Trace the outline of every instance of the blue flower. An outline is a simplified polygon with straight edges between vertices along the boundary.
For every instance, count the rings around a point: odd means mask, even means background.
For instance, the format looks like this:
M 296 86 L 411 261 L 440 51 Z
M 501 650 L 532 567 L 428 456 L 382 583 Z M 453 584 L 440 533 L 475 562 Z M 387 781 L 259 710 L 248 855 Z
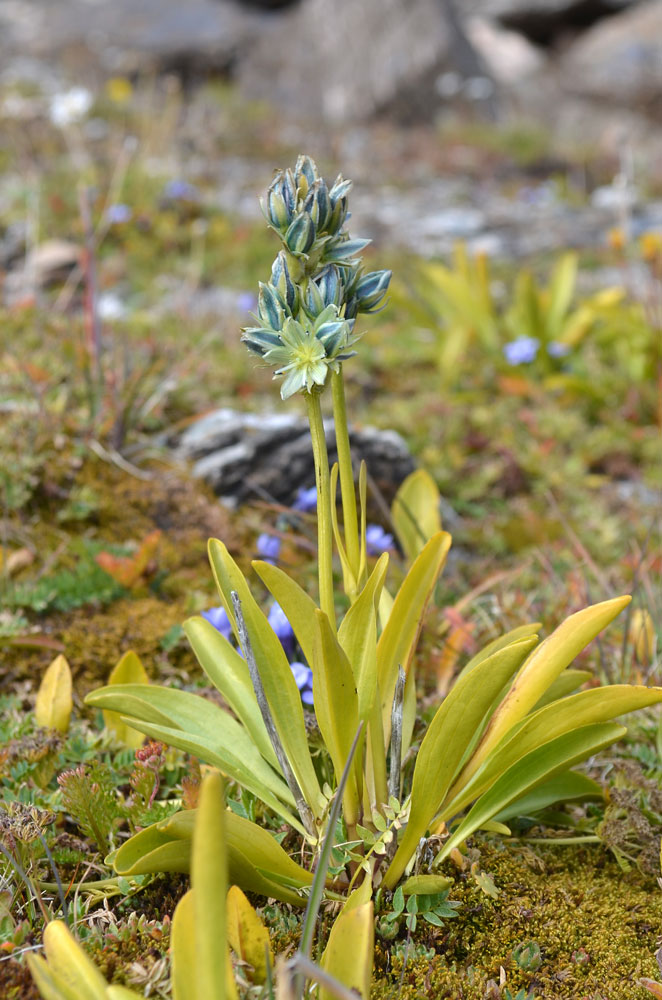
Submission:
M 187 181 L 180 179 L 173 179 L 166 184 L 163 191 L 163 197 L 169 200 L 177 201 L 177 200 L 193 202 L 199 200 L 199 192 L 197 188 Z
M 240 311 L 249 313 L 255 310 L 257 306 L 257 298 L 252 292 L 244 291 L 237 296 L 237 307 Z
M 301 698 L 304 703 L 311 706 L 313 705 L 313 700 L 312 683 L 313 685 L 312 670 L 308 666 L 301 662 L 295 661 L 290 664 L 297 686 L 301 693 Z
M 263 533 L 259 535 L 256 543 L 257 551 L 264 561 L 274 564 L 278 561 L 281 545 L 281 540 L 277 537 L 268 533 Z
M 535 338 L 527 336 L 522 336 L 504 345 L 503 352 L 506 359 L 509 364 L 514 366 L 533 362 L 537 355 L 540 344 L 539 340 Z
M 106 222 L 111 225 L 128 223 L 132 217 L 132 210 L 128 205 L 121 203 L 116 203 L 108 206 L 105 214 Z
M 224 606 L 209 609 L 206 611 L 202 611 L 201 615 L 229 641 L 231 640 L 233 633 L 232 626 Z
M 297 491 L 297 495 L 292 505 L 292 509 L 301 512 L 307 513 L 315 510 L 317 502 L 317 490 L 315 485 L 307 489 L 301 488 Z
M 289 659 L 293 654 L 294 650 L 294 632 L 291 625 L 284 612 L 278 603 L 274 602 L 268 614 L 268 621 L 282 645 L 285 652 Z
M 366 545 L 367 553 L 372 556 L 377 556 L 386 551 L 393 548 L 394 542 L 393 535 L 387 532 L 379 525 L 372 524 L 367 526 L 366 531 Z

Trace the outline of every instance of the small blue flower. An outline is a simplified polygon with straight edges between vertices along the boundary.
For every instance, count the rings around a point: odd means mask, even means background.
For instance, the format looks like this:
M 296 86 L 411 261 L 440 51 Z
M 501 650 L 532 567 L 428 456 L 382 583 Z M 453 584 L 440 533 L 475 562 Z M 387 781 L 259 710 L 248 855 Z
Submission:
M 569 353 L 570 349 L 569 345 L 556 341 L 551 341 L 547 346 L 547 351 L 550 356 L 556 358 L 560 358 L 565 356 Z
M 176 200 L 193 202 L 199 200 L 199 192 L 197 188 L 189 182 L 181 179 L 173 179 L 166 184 L 163 191 L 163 197 L 169 200 L 178 201 Z
M 297 686 L 301 693 L 301 698 L 304 703 L 311 706 L 313 705 L 313 695 L 312 686 L 313 684 L 312 671 L 308 666 L 301 662 L 295 661 L 290 664 Z
M 506 359 L 509 364 L 514 366 L 533 362 L 537 355 L 540 344 L 539 340 L 535 338 L 527 336 L 522 336 L 504 345 L 503 352 Z
M 259 535 L 256 543 L 257 551 L 264 561 L 274 564 L 278 561 L 281 545 L 281 540 L 277 537 L 268 533 L 263 533 Z
M 284 612 L 278 603 L 274 602 L 268 614 L 268 621 L 276 635 L 280 641 L 288 658 L 293 655 L 294 649 L 294 632 L 290 623 Z
M 237 298 L 237 307 L 240 311 L 249 313 L 253 311 L 257 308 L 257 297 L 251 292 L 245 291 L 240 293 Z
M 130 221 L 132 217 L 132 210 L 128 205 L 121 203 L 109 205 L 105 214 L 106 222 L 111 225 L 115 225 L 124 224 Z
M 377 556 L 386 551 L 393 548 L 394 542 L 393 535 L 387 532 L 379 525 L 372 524 L 367 526 L 366 531 L 366 545 L 367 553 L 372 556 Z
M 202 611 L 201 615 L 229 641 L 231 640 L 233 633 L 232 626 L 224 606 L 209 609 L 206 611 Z
M 317 501 L 317 490 L 315 485 L 307 489 L 301 488 L 297 491 L 297 495 L 292 505 L 292 509 L 304 513 L 312 512 L 316 509 Z

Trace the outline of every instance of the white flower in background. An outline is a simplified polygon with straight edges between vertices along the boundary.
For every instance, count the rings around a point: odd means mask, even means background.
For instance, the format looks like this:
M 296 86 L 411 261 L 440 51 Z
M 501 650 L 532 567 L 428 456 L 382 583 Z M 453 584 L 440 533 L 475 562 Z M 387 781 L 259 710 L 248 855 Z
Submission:
M 49 115 L 52 123 L 59 128 L 64 128 L 80 120 L 87 114 L 93 103 L 93 97 L 90 91 L 81 87 L 74 87 L 67 91 L 56 94 L 51 98 Z
M 103 321 L 115 321 L 124 318 L 127 312 L 126 306 L 118 296 L 112 292 L 106 292 L 99 296 L 97 304 L 97 311 L 99 318 Z

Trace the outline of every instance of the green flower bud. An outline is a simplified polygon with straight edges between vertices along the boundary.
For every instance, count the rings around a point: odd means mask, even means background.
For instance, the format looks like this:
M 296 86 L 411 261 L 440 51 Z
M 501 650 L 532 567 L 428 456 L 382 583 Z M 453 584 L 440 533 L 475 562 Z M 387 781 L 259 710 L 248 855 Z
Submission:
M 318 179 L 309 190 L 302 207 L 303 211 L 308 213 L 312 218 L 318 232 L 324 231 L 332 212 L 332 206 L 329 197 L 327 186 L 323 179 Z
M 318 169 L 314 160 L 309 156 L 301 154 L 298 158 L 295 166 L 294 177 L 296 187 L 300 189 L 302 179 L 305 178 L 306 184 L 306 190 L 310 189 L 320 177 Z
M 382 301 L 388 288 L 392 275 L 391 270 L 382 270 L 368 273 L 359 279 L 354 290 L 354 296 L 357 302 L 357 312 L 366 313 L 374 312 Z
M 281 250 L 278 255 L 272 266 L 271 284 L 276 290 L 281 301 L 293 316 L 298 311 L 299 303 L 299 294 L 298 289 L 292 280 L 288 266 L 287 259 L 285 252 Z
M 346 235 L 342 235 L 335 238 L 324 250 L 324 261 L 336 263 L 340 266 L 347 266 L 353 263 L 350 259 L 372 242 L 370 239 L 349 239 Z
M 280 232 L 286 230 L 292 220 L 296 204 L 296 187 L 290 170 L 286 171 L 279 171 L 267 192 L 266 201 L 261 203 L 263 211 L 269 223 Z
M 263 327 L 248 327 L 243 330 L 241 338 L 249 350 L 260 357 L 264 357 L 265 353 L 281 343 L 278 333 L 269 328 Z
M 284 236 L 284 241 L 288 249 L 294 254 L 307 254 L 314 242 L 316 237 L 316 228 L 314 223 L 309 214 L 302 212 L 293 220 Z
M 342 306 L 344 298 L 344 289 L 340 271 L 335 265 L 328 265 L 313 279 L 309 281 L 306 292 L 305 301 L 305 309 L 311 317 L 317 317 L 328 305 Z
M 285 318 L 285 314 L 283 306 L 275 289 L 267 283 L 259 282 L 258 307 L 258 315 L 261 321 L 273 330 L 278 331 L 282 328 Z

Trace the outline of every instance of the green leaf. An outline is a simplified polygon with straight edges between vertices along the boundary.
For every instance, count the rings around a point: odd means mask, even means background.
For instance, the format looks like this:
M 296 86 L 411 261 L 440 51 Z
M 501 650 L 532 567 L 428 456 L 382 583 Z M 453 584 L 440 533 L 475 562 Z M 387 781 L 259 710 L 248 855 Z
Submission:
M 549 299 L 546 312 L 546 340 L 558 340 L 563 332 L 563 326 L 571 304 L 577 276 L 578 258 L 577 253 L 566 253 L 561 256 L 553 271 L 549 287 Z
M 327 617 L 322 611 L 316 610 L 315 614 L 318 630 L 311 667 L 313 674 L 313 693 L 316 716 L 321 733 L 332 760 L 337 781 L 339 782 L 348 759 L 358 724 L 358 700 L 354 677 L 349 661 L 334 634 Z M 353 767 L 348 779 L 343 798 L 344 817 L 347 824 L 352 827 L 357 822 L 361 791 L 358 782 L 359 767 Z
M 118 711 L 130 725 L 148 735 L 193 754 L 216 767 L 262 799 L 302 833 L 303 826 L 283 804 L 294 806 L 293 796 L 283 779 L 266 763 L 244 728 L 225 711 L 200 696 L 155 685 L 120 685 L 100 689 L 88 695 L 86 702 Z
M 173 1000 L 197 1000 L 198 996 L 196 977 L 197 963 L 195 942 L 196 930 L 193 891 L 189 890 L 178 902 L 173 913 L 171 929 L 171 980 Z
M 252 685 L 246 662 L 224 636 L 205 619 L 197 616 L 185 621 L 183 627 L 198 661 L 211 682 L 222 695 L 238 718 L 243 724 L 265 760 L 278 770 L 280 768 L 263 720 Z
M 53 994 L 62 1000 L 105 1000 L 107 983 L 99 970 L 74 938 L 64 922 L 60 921 L 52 921 L 46 925 L 43 935 L 44 949 L 47 962 L 47 975 L 43 976 L 48 989 L 57 988 L 60 992 Z M 38 967 L 40 972 L 45 973 L 43 965 Z M 31 967 L 34 976 L 34 966 Z
M 282 746 L 306 801 L 316 818 L 320 817 L 324 808 L 324 802 L 310 754 L 300 694 L 282 645 L 253 597 L 242 573 L 222 542 L 213 538 L 209 543 L 209 555 L 213 573 L 224 605 L 231 621 L 235 622 L 230 592 L 235 591 L 238 595 L 264 690 Z
M 437 486 L 428 472 L 423 469 L 418 469 L 409 475 L 398 489 L 391 508 L 392 519 L 398 540 L 409 562 L 413 562 L 422 550 L 427 541 L 442 529 L 439 510 L 440 496 Z
M 354 991 L 363 1000 L 369 1000 L 373 965 L 374 939 L 374 924 L 373 903 L 369 901 L 343 910 L 334 922 L 321 961 L 322 968 L 350 990 Z M 335 1000 L 334 994 L 320 985 L 319 1000 Z
M 241 961 L 253 967 L 253 973 L 248 973 L 249 978 L 256 984 L 263 984 L 267 978 L 267 957 L 270 965 L 273 966 L 273 955 L 270 944 L 269 932 L 239 887 L 233 884 L 228 891 L 226 904 L 227 916 L 228 938 L 230 945 Z
M 350 663 L 356 684 L 358 696 L 359 717 L 368 721 L 375 703 L 378 685 L 376 649 L 377 637 L 376 608 L 378 604 L 384 583 L 389 561 L 388 553 L 383 553 L 377 562 L 368 580 L 357 599 L 344 616 L 338 631 L 338 640 Z
M 191 879 L 193 894 L 193 920 L 195 928 L 195 947 L 196 965 L 195 976 L 197 997 L 211 997 L 226 1000 L 227 953 L 226 900 L 228 878 L 226 853 L 224 849 L 226 813 L 222 777 L 213 771 L 202 782 L 195 826 L 193 832 L 191 862 Z
M 401 886 L 402 891 L 405 896 L 416 895 L 430 895 L 444 892 L 453 884 L 453 880 L 444 876 L 429 874 L 422 875 L 410 876 Z
M 391 888 L 396 884 L 445 797 L 462 759 L 476 729 L 481 723 L 495 696 L 520 665 L 536 642 L 536 637 L 524 637 L 497 651 L 459 679 L 441 704 L 427 730 L 418 752 L 412 782 L 410 816 L 397 852 L 384 878 L 384 887 Z
M 589 671 L 568 668 L 562 672 L 560 676 L 553 682 L 542 697 L 536 704 L 532 710 L 535 711 L 556 700 L 566 697 L 593 677 L 593 674 Z
M 604 799 L 604 790 L 596 781 L 578 772 L 569 771 L 559 775 L 536 787 L 533 791 L 511 803 L 508 807 L 496 815 L 493 819 L 504 822 L 514 817 L 527 816 L 546 808 L 557 802 L 600 800 Z
M 72 680 L 70 667 L 65 657 L 60 653 L 51 663 L 45 672 L 37 693 L 34 713 L 36 725 L 48 728 L 52 728 L 64 733 L 68 730 L 73 703 L 72 698 Z
M 475 773 L 493 749 L 512 728 L 517 723 L 523 718 L 543 696 L 552 683 L 592 639 L 616 617 L 631 600 L 629 595 L 608 600 L 580 611 L 570 616 L 546 639 L 533 651 L 521 668 L 506 696 L 494 713 L 464 776 L 466 780 Z
M 312 662 L 314 644 L 317 633 L 315 614 L 317 606 L 312 598 L 280 568 L 265 562 L 256 560 L 251 563 L 255 571 L 282 609 L 293 630 L 307 662 Z
M 108 678 L 108 686 L 126 684 L 149 684 L 149 679 L 147 673 L 139 657 L 134 651 L 130 650 L 123 655 L 111 672 Z M 118 712 L 103 711 L 104 726 L 114 733 L 116 739 L 132 749 L 136 749 L 141 746 L 145 735 L 123 723 Z
M 648 688 L 644 686 L 622 685 L 611 685 L 606 687 L 589 689 L 559 700 L 538 710 L 517 724 L 495 748 L 471 781 L 465 782 L 462 774 L 458 783 L 457 797 L 444 804 L 444 817 L 448 817 L 463 807 L 489 787 L 503 770 L 532 750 L 553 739 L 581 726 L 602 723 L 627 713 L 662 701 L 662 688 Z
M 382 701 L 382 710 L 385 747 L 390 743 L 391 711 L 399 665 L 408 673 L 411 664 L 427 607 L 444 564 L 451 542 L 451 536 L 445 532 L 440 532 L 427 543 L 411 567 L 396 596 L 391 613 L 379 640 L 377 651 L 377 672 Z
M 502 774 L 490 789 L 478 799 L 468 814 L 453 833 L 435 859 L 438 864 L 486 822 L 505 810 L 510 803 L 530 792 L 540 784 L 621 738 L 626 733 L 626 728 L 612 723 L 586 726 L 552 740 L 528 754 Z

